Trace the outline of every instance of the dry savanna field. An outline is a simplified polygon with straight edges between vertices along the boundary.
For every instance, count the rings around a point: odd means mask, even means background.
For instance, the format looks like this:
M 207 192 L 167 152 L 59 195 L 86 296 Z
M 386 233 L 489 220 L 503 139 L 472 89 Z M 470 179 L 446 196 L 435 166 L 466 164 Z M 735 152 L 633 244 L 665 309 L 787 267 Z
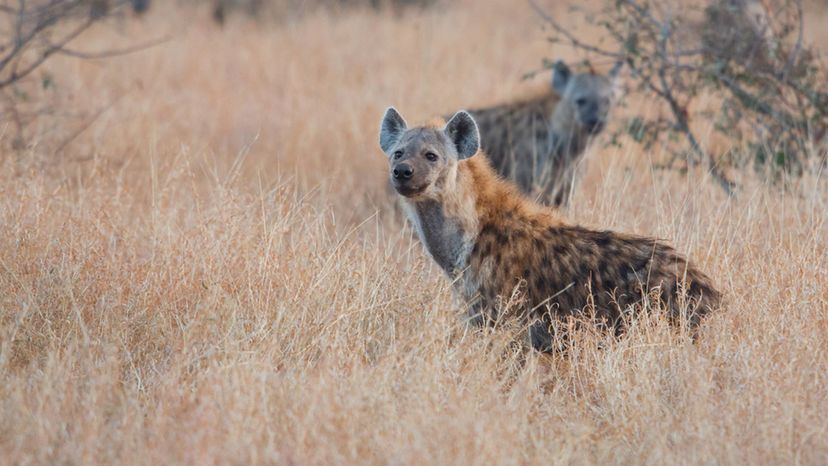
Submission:
M 510 331 L 466 329 L 445 278 L 398 213 L 386 188 L 387 162 L 378 145 L 378 127 L 385 107 L 394 105 L 411 121 L 511 99 L 547 82 L 548 72 L 526 82 L 520 76 L 540 66 L 542 58 L 582 59 L 563 45 L 549 43 L 538 16 L 523 2 L 465 0 L 409 13 L 355 10 L 339 14 L 311 13 L 280 24 L 232 17 L 222 29 L 211 22 L 207 9 L 189 10 L 160 3 L 143 19 L 113 19 L 83 36 L 73 47 L 92 51 L 163 37 L 161 46 L 100 61 L 54 56 L 36 76 L 50 76 L 55 86 L 36 86 L 31 97 L 59 109 L 36 120 L 29 132 L 36 138 L 25 150 L 12 149 L 13 126 L 0 124 L 0 463 L 15 464 L 827 464 L 828 453 L 828 186 L 815 175 L 793 180 L 785 191 L 744 171 L 738 197 L 730 200 L 702 171 L 681 173 L 653 168 L 662 153 L 593 143 L 571 203 L 561 214 L 572 223 L 662 237 L 697 263 L 725 293 L 726 307 L 705 321 L 695 344 L 656 315 L 642 316 L 622 339 L 583 330 L 566 356 L 530 353 L 522 364 L 509 350 Z M 811 27 L 808 40 L 828 40 L 828 33 Z M 828 16 L 817 10 L 807 20 L 817 25 Z M 545 2 L 560 20 L 568 10 Z M 641 105 L 629 105 L 620 112 L 641 111 Z

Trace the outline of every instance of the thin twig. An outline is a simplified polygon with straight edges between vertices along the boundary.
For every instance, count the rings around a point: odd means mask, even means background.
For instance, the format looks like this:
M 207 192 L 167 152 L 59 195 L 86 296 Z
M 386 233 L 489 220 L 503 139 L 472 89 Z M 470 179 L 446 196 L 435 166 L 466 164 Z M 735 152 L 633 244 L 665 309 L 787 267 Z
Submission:
M 89 20 L 65 36 L 56 43 L 48 46 L 37 59 L 30 63 L 21 71 L 13 70 L 9 77 L 0 81 L 0 89 L 19 80 L 26 76 L 36 69 L 52 55 L 56 53 L 68 43 L 75 39 L 90 27 L 94 21 Z
M 613 58 L 619 60 L 623 58 L 623 55 L 615 52 L 611 52 L 589 44 L 587 44 L 579 40 L 556 22 L 551 16 L 544 12 L 542 8 L 533 0 L 528 0 L 530 5 L 540 17 L 549 23 L 557 32 L 565 37 L 574 47 L 600 55 Z
M 57 53 L 81 59 L 88 59 L 90 60 L 110 58 L 134 53 L 146 50 L 159 45 L 163 44 L 172 40 L 172 36 L 167 36 L 137 45 L 120 49 L 109 50 L 98 52 L 84 52 L 68 49 L 64 47 L 58 50 Z

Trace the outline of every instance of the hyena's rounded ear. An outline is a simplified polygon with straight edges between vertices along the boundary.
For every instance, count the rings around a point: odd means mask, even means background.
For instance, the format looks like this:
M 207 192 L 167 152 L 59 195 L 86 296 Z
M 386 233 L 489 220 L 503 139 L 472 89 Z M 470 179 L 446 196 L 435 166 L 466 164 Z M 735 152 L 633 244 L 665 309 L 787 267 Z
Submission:
M 624 62 L 623 60 L 618 60 L 613 66 L 608 73 L 609 78 L 617 78 L 620 74 L 621 69 L 623 68 Z
M 473 156 L 478 152 L 480 145 L 480 138 L 478 126 L 471 115 L 465 111 L 458 111 L 447 123 L 444 130 L 446 134 L 455 146 L 459 161 Z
M 618 60 L 610 70 L 607 75 L 609 79 L 612 86 L 614 98 L 618 99 L 624 95 L 624 79 L 621 72 L 623 68 L 624 64 L 624 60 Z
M 407 125 L 404 119 L 394 107 L 389 107 L 385 113 L 381 125 L 379 142 L 382 150 L 387 153 L 399 140 L 402 135 L 407 128 Z
M 570 68 L 562 61 L 558 60 L 553 64 L 552 85 L 553 90 L 560 95 L 563 95 L 572 75 Z

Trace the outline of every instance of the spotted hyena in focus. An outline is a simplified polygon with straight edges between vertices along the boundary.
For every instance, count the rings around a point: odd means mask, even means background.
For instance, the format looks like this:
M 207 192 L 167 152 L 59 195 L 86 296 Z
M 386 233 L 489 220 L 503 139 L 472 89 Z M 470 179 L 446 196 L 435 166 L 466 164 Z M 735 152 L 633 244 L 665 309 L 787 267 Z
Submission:
M 619 75 L 622 63 L 618 63 L 605 75 L 593 73 L 573 73 L 565 63 L 559 61 L 554 64 L 550 89 L 545 90 L 542 94 L 510 103 L 470 111 L 480 127 L 482 135 L 481 145 L 496 170 L 503 176 L 515 182 L 523 192 L 553 206 L 559 206 L 567 202 L 576 170 L 590 140 L 606 127 L 610 110 L 620 93 Z
M 530 201 L 495 173 L 484 155 L 478 155 L 480 135 L 473 117 L 467 112 L 458 112 L 445 124 L 409 128 L 399 112 L 389 107 L 381 123 L 380 146 L 390 160 L 390 178 L 419 237 L 433 258 L 453 282 L 459 297 L 469 304 L 469 319 L 476 324 L 493 323 L 502 318 L 516 318 L 527 327 L 532 347 L 548 351 L 556 340 L 554 330 L 563 317 L 590 312 L 603 325 L 617 331 L 623 330 L 624 318 L 646 294 L 663 301 L 672 323 L 685 322 L 694 329 L 704 315 L 719 306 L 720 294 L 713 286 L 710 279 L 669 246 L 651 238 L 607 231 L 593 230 L 565 223 L 549 208 Z M 502 306 L 502 298 L 513 295 L 517 289 L 524 299 L 519 306 Z

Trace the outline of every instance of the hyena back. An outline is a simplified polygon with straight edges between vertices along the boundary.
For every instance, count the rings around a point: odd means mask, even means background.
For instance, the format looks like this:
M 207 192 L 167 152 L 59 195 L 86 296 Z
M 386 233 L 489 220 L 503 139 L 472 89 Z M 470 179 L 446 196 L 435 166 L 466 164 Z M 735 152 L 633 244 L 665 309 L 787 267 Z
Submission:
M 531 344 L 540 351 L 552 349 L 555 326 L 562 317 L 591 312 L 608 327 L 618 330 L 623 327 L 625 313 L 641 301 L 644 294 L 656 295 L 668 309 L 671 322 L 686 322 L 694 329 L 705 314 L 719 306 L 720 294 L 705 275 L 667 245 L 651 238 L 585 228 L 566 224 L 550 209 L 530 201 L 494 173 L 485 156 L 475 156 L 479 147 L 479 131 L 472 117 L 467 112 L 458 112 L 443 126 L 423 126 L 409 129 L 397 111 L 391 108 L 385 113 L 380 132 L 380 146 L 390 159 L 390 178 L 421 240 L 433 258 L 454 283 L 457 293 L 469 306 L 470 321 L 480 324 L 490 323 L 502 318 L 517 318 L 528 327 Z M 522 295 L 521 306 L 505 308 L 499 303 L 518 289 Z
M 470 111 L 481 129 L 483 150 L 489 157 L 496 170 L 504 177 L 512 180 L 528 195 L 540 197 L 543 202 L 556 206 L 566 203 L 576 170 L 590 139 L 600 133 L 606 126 L 610 109 L 618 94 L 618 80 L 621 64 L 616 64 L 607 75 L 588 73 L 575 74 L 562 62 L 558 60 L 553 67 L 552 87 L 541 95 L 511 103 Z

